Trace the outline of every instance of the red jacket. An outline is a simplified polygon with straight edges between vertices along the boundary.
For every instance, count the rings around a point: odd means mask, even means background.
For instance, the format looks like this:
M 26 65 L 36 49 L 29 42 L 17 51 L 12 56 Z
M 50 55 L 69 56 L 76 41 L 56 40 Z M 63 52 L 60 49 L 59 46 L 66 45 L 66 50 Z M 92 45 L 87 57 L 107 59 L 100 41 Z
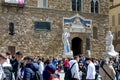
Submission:
M 69 65 L 69 61 L 67 60 L 65 60 L 63 64 L 65 68 L 66 67 L 67 67 L 71 66 Z

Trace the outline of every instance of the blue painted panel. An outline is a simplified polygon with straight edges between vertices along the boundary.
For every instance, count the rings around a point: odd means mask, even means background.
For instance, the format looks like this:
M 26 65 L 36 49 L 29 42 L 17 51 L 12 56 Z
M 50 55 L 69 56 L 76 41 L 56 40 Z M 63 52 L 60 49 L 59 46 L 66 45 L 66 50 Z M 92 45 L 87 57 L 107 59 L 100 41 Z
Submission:
M 76 18 L 77 17 L 72 17 L 71 19 L 69 18 L 64 19 L 64 23 L 74 23 L 74 22 Z M 84 20 L 83 18 L 79 17 L 80 21 L 80 23 L 82 23 L 84 25 L 91 24 L 91 21 L 89 20 Z

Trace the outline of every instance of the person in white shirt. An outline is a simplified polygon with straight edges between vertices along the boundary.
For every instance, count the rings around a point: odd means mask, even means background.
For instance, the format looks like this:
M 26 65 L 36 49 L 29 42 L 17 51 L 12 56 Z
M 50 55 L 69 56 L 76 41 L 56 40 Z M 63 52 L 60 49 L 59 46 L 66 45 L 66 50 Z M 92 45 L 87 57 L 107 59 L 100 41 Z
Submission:
M 95 66 L 91 60 L 90 58 L 86 58 L 86 62 L 88 65 L 87 69 L 87 73 L 86 80 L 95 80 L 96 71 L 95 70 Z
M 37 62 L 39 66 L 39 70 L 41 73 L 42 74 L 43 74 L 44 68 L 44 63 L 42 62 L 42 58 L 39 58 L 37 61 Z
M 72 77 L 73 79 L 72 80 L 79 80 L 79 66 L 78 66 L 79 56 L 76 56 L 74 57 L 74 60 L 71 60 L 69 61 L 70 67 L 73 65 L 72 69 L 71 69 Z M 75 63 L 75 64 L 74 63 Z M 74 64 L 74 65 L 73 64 Z

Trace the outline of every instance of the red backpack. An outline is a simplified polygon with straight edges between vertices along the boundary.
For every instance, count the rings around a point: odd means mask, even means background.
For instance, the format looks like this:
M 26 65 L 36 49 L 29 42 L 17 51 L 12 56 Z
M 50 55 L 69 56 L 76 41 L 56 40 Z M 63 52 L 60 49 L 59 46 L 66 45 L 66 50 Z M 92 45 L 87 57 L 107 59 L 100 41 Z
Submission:
M 48 71 L 50 75 L 50 79 L 48 80 L 60 80 L 59 75 L 60 74 L 52 73 L 52 72 L 48 70 Z

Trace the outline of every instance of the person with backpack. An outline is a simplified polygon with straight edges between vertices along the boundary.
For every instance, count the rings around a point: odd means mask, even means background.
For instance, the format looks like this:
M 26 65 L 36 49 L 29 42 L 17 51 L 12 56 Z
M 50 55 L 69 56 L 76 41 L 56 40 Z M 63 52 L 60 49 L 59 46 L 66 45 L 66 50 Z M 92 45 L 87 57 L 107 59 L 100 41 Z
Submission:
M 4 80 L 4 79 L 6 76 L 2 67 L 2 64 L 0 62 L 0 80 Z
M 24 58 L 24 65 L 25 63 L 24 71 L 23 80 L 42 80 L 42 76 L 40 70 L 39 72 L 39 67 L 37 63 L 32 60 L 34 60 L 32 56 L 27 56 L 25 57 Z
M 63 63 L 64 69 L 65 74 L 66 73 L 69 67 L 69 60 L 66 58 Z
M 5 74 L 5 78 L 2 80 L 14 80 L 13 77 L 12 68 L 11 64 L 7 62 L 7 59 L 4 55 L 0 54 L 0 63 L 2 64 L 2 68 Z
M 69 68 L 65 74 L 65 78 L 63 79 L 68 80 L 80 80 L 79 77 L 79 68 L 78 64 L 79 60 L 79 56 L 74 56 L 74 59 L 69 61 L 70 68 L 69 66 Z

